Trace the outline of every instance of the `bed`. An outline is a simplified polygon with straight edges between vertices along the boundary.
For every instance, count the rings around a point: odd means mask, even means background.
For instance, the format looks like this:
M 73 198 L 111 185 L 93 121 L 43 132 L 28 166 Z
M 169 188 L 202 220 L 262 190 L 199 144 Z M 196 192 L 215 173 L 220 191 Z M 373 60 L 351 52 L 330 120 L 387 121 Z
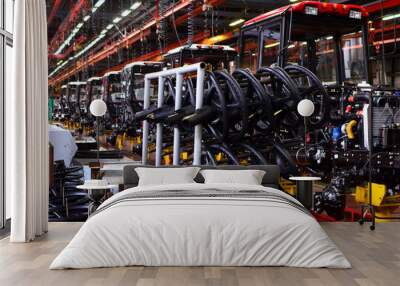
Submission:
M 50 269 L 89 268 L 99 267 L 144 266 L 282 266 L 316 268 L 322 267 L 337 268 L 351 268 L 350 264 L 343 254 L 336 246 L 309 212 L 296 200 L 278 189 L 279 169 L 276 165 L 242 167 L 236 166 L 224 166 L 218 168 L 229 169 L 260 169 L 266 172 L 262 180 L 262 185 L 228 184 L 205 184 L 200 173 L 195 179 L 196 183 L 169 185 L 138 186 L 138 176 L 135 170 L 140 166 L 125 166 L 124 171 L 124 183 L 126 190 L 115 195 L 103 203 L 81 228 L 73 239 L 51 264 Z M 213 168 L 208 166 L 201 169 Z

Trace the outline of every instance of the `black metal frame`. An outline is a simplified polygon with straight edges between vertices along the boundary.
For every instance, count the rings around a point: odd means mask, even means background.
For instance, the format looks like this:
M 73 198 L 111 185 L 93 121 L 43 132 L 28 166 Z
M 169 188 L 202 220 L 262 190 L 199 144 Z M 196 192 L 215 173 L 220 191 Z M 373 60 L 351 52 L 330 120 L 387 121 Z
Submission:
M 280 32 L 281 34 L 277 62 L 280 67 L 284 67 L 287 63 L 287 48 L 290 44 L 291 38 L 291 31 L 294 17 L 297 16 L 289 9 L 282 13 L 245 27 L 240 32 L 240 41 L 239 45 L 240 49 L 239 56 L 239 66 L 241 66 L 243 62 L 244 52 L 244 34 L 252 29 L 257 28 L 259 37 L 258 41 L 257 60 L 257 69 L 262 68 L 263 51 L 264 47 L 263 42 L 263 34 L 264 26 L 268 25 L 269 26 L 280 24 Z M 363 45 L 365 76 L 368 82 L 372 80 L 370 72 L 368 40 L 368 20 L 366 19 L 359 20 L 351 19 L 346 19 L 354 25 L 361 28 Z M 340 36 L 345 33 L 335 35 L 334 39 L 335 43 L 335 52 L 337 59 L 337 82 L 339 85 L 343 83 L 345 78 L 344 66 L 344 62 Z M 313 16 L 302 14 L 301 17 L 321 17 L 319 16 Z M 308 51 L 310 59 L 313 54 Z M 358 31 L 354 28 L 354 32 Z
M 198 58 L 201 57 L 207 56 L 209 60 L 202 60 L 208 63 L 213 62 L 212 59 L 216 61 L 223 61 L 226 66 L 230 61 L 234 61 L 237 55 L 236 51 L 229 51 L 217 49 L 209 48 L 203 48 L 196 50 L 191 50 L 189 46 L 182 48 L 178 53 L 174 54 L 168 54 L 164 56 L 165 62 L 171 64 L 172 68 L 176 67 L 180 67 L 184 65 L 187 59 L 192 59 L 198 61 Z M 195 44 L 192 45 L 196 46 Z
M 156 72 L 161 71 L 164 65 L 163 63 L 148 63 L 143 66 L 141 65 L 136 65 L 129 68 L 124 68 L 121 72 L 121 79 L 127 81 L 126 85 L 128 86 L 128 89 L 122 91 L 125 93 L 131 108 L 134 109 L 134 105 L 135 91 L 136 88 L 135 83 L 135 75 L 136 73 L 140 73 L 144 75 L 147 73 L 152 72 Z M 129 73 L 129 78 L 125 78 L 125 73 Z M 129 80 L 129 85 L 128 83 Z
M 102 80 L 101 78 L 99 79 L 95 79 L 91 81 L 87 81 L 86 88 L 87 95 L 88 101 L 88 109 L 89 107 L 91 102 L 94 100 L 93 95 L 93 90 L 95 86 L 102 86 Z

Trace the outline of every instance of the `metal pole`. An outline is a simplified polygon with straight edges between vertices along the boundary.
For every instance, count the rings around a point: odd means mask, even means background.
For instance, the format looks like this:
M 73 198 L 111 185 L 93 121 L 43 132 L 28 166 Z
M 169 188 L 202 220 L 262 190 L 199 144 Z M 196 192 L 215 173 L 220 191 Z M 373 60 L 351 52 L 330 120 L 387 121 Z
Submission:
M 196 110 L 201 109 L 203 106 L 204 89 L 205 65 L 200 65 L 197 70 L 196 94 L 196 107 L 195 105 Z M 200 124 L 195 126 L 194 143 L 193 165 L 201 165 L 201 158 L 202 136 L 202 125 Z
M 98 163 L 100 163 L 99 152 L 100 152 L 99 149 L 100 149 L 99 134 L 100 130 L 99 125 L 99 118 L 100 117 L 96 116 L 96 133 L 97 149 L 97 159 Z
M 163 141 L 162 142 L 163 127 L 161 123 L 157 123 L 156 128 L 156 154 L 155 163 L 156 167 L 160 166 L 162 161 L 162 157 L 163 149 L 162 147 Z M 165 78 L 161 75 L 158 80 L 158 98 L 157 107 L 159 108 L 163 106 L 164 96 L 164 86 Z
M 304 120 L 304 133 L 305 131 L 304 138 L 304 144 L 305 154 L 306 158 L 308 158 L 307 153 L 307 118 L 305 115 Z
M 147 120 L 143 121 L 142 142 L 142 165 L 146 165 L 148 161 L 148 144 L 149 128 L 149 124 Z M 150 104 L 150 79 L 149 79 L 145 77 L 144 92 L 144 99 L 143 108 L 144 110 L 149 108 Z
M 173 165 L 179 165 L 180 159 L 180 130 L 178 126 L 177 126 L 175 127 L 174 128 L 174 133 L 173 154 Z M 183 78 L 183 74 L 179 73 L 177 73 L 176 82 L 176 89 L 175 94 L 176 92 L 175 101 L 175 111 L 179 110 L 181 108 L 182 104 L 182 92 Z
M 370 227 L 371 231 L 375 229 L 375 212 L 374 207 L 372 204 L 372 186 L 373 176 L 372 172 L 373 164 L 372 166 L 373 154 L 373 105 L 372 88 L 369 92 L 369 97 L 368 118 L 368 132 L 369 150 L 368 155 L 369 153 L 369 165 L 368 163 L 369 171 L 368 175 L 369 179 L 369 185 L 368 189 L 369 195 L 369 208 L 371 213 L 372 219 L 372 224 Z

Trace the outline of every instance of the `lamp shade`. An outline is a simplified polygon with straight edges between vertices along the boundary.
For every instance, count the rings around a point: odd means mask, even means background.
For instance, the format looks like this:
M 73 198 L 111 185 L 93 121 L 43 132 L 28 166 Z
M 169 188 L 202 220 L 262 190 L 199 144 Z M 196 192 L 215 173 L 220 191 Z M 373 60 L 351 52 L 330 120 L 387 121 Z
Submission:
M 313 102 L 311 100 L 307 99 L 303 99 L 298 103 L 297 108 L 298 113 L 303 117 L 307 117 L 311 116 L 314 112 L 315 107 Z
M 107 108 L 106 104 L 103 100 L 99 99 L 97 99 L 92 101 L 89 108 L 92 115 L 98 117 L 104 116 L 107 110 Z

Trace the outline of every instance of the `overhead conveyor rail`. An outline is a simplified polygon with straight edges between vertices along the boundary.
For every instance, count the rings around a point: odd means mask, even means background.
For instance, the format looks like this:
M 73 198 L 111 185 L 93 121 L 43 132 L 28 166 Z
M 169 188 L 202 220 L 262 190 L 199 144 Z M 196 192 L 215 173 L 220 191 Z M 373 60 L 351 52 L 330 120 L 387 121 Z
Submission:
M 162 108 L 164 101 L 164 85 L 166 77 L 175 77 L 176 81 L 176 91 L 175 110 L 179 110 L 181 107 L 183 80 L 185 74 L 191 74 L 196 73 L 195 109 L 198 110 L 203 107 L 204 89 L 205 69 L 206 65 L 203 63 L 198 63 L 192 65 L 171 69 L 145 75 L 144 98 L 143 110 L 149 109 L 150 105 L 151 80 L 158 79 L 158 86 L 157 107 Z M 193 165 L 201 165 L 202 130 L 202 124 L 195 125 L 194 142 Z M 162 123 L 157 123 L 156 130 L 156 150 L 155 165 L 160 166 L 162 161 L 163 143 L 163 128 Z M 143 123 L 142 158 L 142 162 L 145 166 L 148 162 L 149 129 L 149 124 L 148 120 L 144 120 Z M 180 132 L 179 127 L 174 127 L 173 154 L 173 165 L 179 165 L 180 157 Z

